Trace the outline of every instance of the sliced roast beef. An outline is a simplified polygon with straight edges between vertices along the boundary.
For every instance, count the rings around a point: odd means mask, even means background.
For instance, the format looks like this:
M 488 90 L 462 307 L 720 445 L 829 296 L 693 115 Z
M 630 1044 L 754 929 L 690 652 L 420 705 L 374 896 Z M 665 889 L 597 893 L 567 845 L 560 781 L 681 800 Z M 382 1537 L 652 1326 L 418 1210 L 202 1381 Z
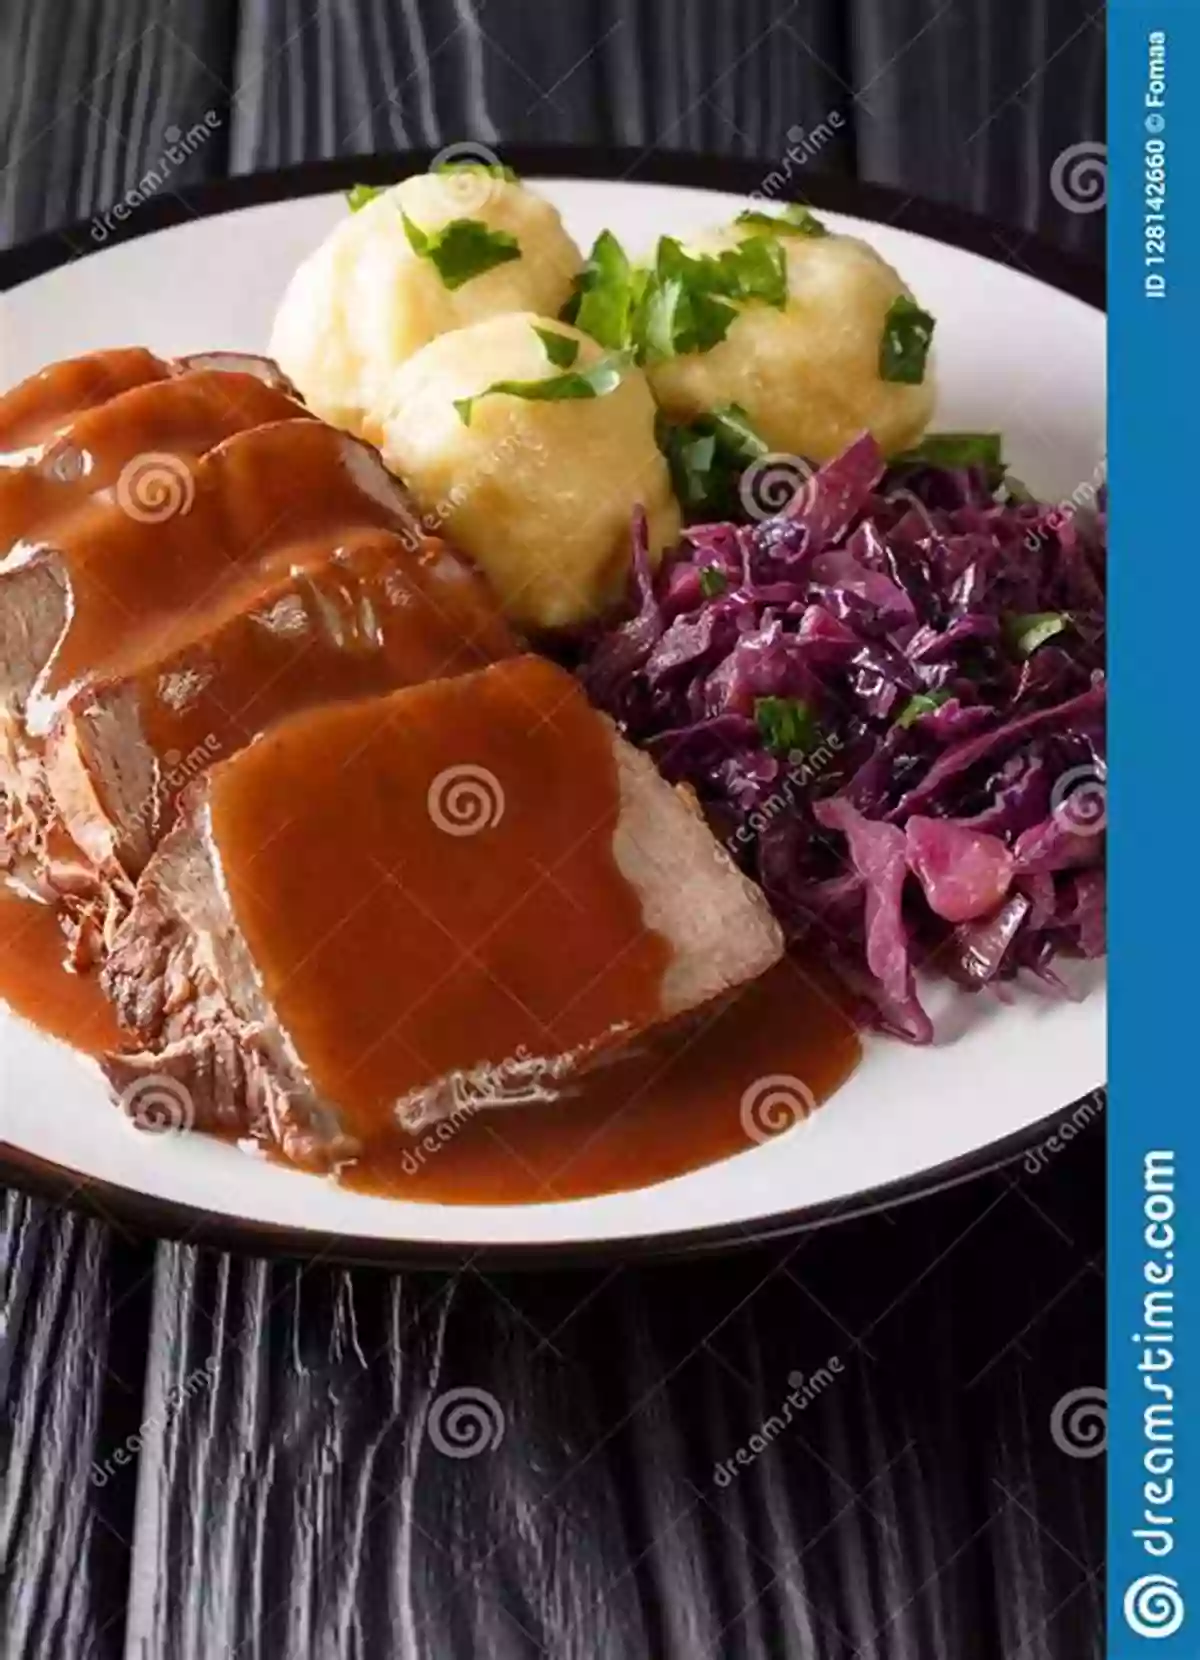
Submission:
M 431 541 L 418 556 L 390 532 L 371 531 L 337 546 L 328 559 L 278 579 L 242 611 L 226 616 L 173 653 L 134 673 L 92 682 L 69 702 L 46 741 L 45 766 L 50 796 L 73 841 L 97 872 L 109 879 L 136 878 L 173 820 L 184 788 L 217 760 L 231 755 L 289 715 L 317 704 L 359 698 L 477 669 L 518 649 L 489 589 L 441 544 Z
M 27 849 L 48 835 L 38 759 L 24 742 L 24 698 L 47 664 L 75 600 L 67 564 L 59 550 L 87 540 L 86 527 L 114 503 L 125 515 L 145 507 L 148 482 L 150 518 L 162 512 L 163 489 L 186 483 L 189 468 L 208 450 L 234 434 L 269 421 L 304 418 L 306 414 L 273 364 L 248 355 L 200 356 L 167 362 L 140 348 L 97 353 L 62 363 L 33 376 L 0 399 L 0 664 L 0 871 L 23 864 Z
M 38 372 L 0 396 L 0 465 L 20 463 L 28 450 L 43 443 L 76 416 L 136 386 L 171 376 L 173 367 L 142 347 L 98 352 L 60 362 Z
M 193 463 L 162 454 L 162 490 L 138 516 L 103 493 L 59 523 L 52 545 L 20 546 L 0 568 L 0 788 L 6 797 L 8 862 L 40 893 L 56 826 L 44 772 L 45 741 L 64 706 L 96 681 L 137 674 L 240 614 L 285 574 L 323 563 L 335 548 L 364 533 L 390 533 L 413 557 L 425 543 L 405 493 L 367 447 L 304 416 L 238 431 Z M 173 386 L 186 397 L 187 376 Z
M 295 716 L 211 771 L 189 792 L 181 820 L 149 862 L 104 971 L 104 982 L 136 1049 L 107 1063 L 117 1090 L 158 1069 L 188 1088 L 200 1127 L 235 1128 L 309 1167 L 336 1168 L 367 1138 L 422 1125 L 449 1113 L 534 1098 L 617 1045 L 761 973 L 782 955 L 781 935 L 762 898 L 713 839 L 690 798 L 676 791 L 589 705 L 573 678 L 541 659 L 522 656 L 469 675 Z

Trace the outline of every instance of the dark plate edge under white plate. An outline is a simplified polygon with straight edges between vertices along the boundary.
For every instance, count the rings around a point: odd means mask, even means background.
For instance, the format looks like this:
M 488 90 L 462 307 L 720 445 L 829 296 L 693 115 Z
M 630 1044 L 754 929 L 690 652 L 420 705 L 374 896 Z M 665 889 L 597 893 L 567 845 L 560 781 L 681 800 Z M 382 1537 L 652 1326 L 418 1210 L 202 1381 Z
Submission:
M 1047 1139 L 1087 1096 L 1021 1130 L 923 1172 L 834 1200 L 759 1219 L 665 1234 L 558 1244 L 427 1243 L 335 1234 L 240 1219 L 157 1198 L 88 1177 L 0 1142 L 0 1182 L 154 1236 L 263 1256 L 303 1257 L 402 1268 L 452 1268 L 481 1257 L 494 1267 L 572 1266 L 619 1258 L 662 1259 L 736 1248 L 850 1219 L 925 1196 L 999 1169 Z M 1002 228 L 970 213 L 882 187 L 832 176 L 806 176 L 796 198 L 821 209 L 907 230 L 1021 272 L 1102 311 L 1105 303 L 1105 272 L 1018 231 Z M 357 182 L 384 183 L 428 167 L 433 151 L 412 151 L 401 154 L 330 160 L 180 189 L 140 205 L 125 224 L 115 225 L 103 248 L 235 209 L 342 190 Z M 521 175 L 651 183 L 745 195 L 758 190 L 774 163 L 735 158 L 600 148 L 502 146 L 504 160 Z M 0 253 L 0 293 L 99 250 L 87 222 Z

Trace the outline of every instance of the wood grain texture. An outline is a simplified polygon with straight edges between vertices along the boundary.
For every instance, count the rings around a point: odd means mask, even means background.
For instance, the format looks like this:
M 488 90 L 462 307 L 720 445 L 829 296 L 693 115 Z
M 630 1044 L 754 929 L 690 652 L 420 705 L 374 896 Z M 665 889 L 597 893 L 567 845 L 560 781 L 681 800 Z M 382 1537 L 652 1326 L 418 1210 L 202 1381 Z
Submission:
M 971 208 L 1005 226 L 1035 230 L 1063 246 L 1104 257 L 1103 142 L 1105 135 L 1105 7 L 1094 0 L 1026 0 L 1007 5 L 981 0 L 855 0 L 851 8 L 851 76 L 858 93 L 858 145 L 862 176 L 925 194 Z M 1080 144 L 1092 160 L 1079 189 L 1053 188 L 1056 162 Z
M 452 1280 L 237 1262 L 174 1246 L 160 1252 L 149 1354 L 147 1420 L 129 1615 L 131 1653 L 194 1660 L 213 1655 L 553 1656 L 557 1660 L 932 1658 L 1098 1660 L 1103 1462 L 1068 1456 L 1055 1442 L 1051 1415 L 1059 1397 L 1101 1381 L 1102 1136 L 1095 1130 L 1038 1177 L 1000 1174 L 909 1210 L 706 1264 L 580 1274 L 492 1275 L 479 1265 Z
M 1036 1176 L 1017 1168 L 894 1213 L 729 1258 L 674 1267 L 495 1277 L 483 1263 L 453 1279 L 256 1262 L 145 1242 L 15 1194 L 5 1197 L 0 1255 L 0 1652 L 12 1660 L 139 1659 L 526 1660 L 1099 1660 L 1104 1460 L 1063 1451 L 1058 1403 L 1102 1384 L 1103 1131 L 1096 1124 Z M 761 155 L 772 167 L 835 109 L 853 122 L 815 161 L 985 210 L 1071 245 L 1099 249 L 1103 214 L 1067 214 L 1049 191 L 1049 168 L 1064 146 L 1100 134 L 1102 50 L 1084 0 L 578 0 L 240 0 L 8 0 L 0 15 L 0 239 L 12 241 L 104 209 L 140 181 L 178 128 L 218 110 L 219 129 L 178 178 L 455 139 L 604 142 Z
M 152 1244 L 136 1245 L 101 1223 L 7 1193 L 0 1201 L 0 1648 L 7 1657 L 74 1655 L 89 1660 L 120 1653 L 137 1467 L 136 1434 L 142 1415 L 145 1351 L 144 1337 L 154 1256 Z
M 238 47 L 232 159 L 237 171 L 301 159 L 438 145 L 469 138 L 487 142 L 597 143 L 779 157 L 788 145 L 787 129 L 807 118 L 815 122 L 846 99 L 830 63 L 838 51 L 838 8 L 803 0 L 791 6 L 767 0 L 715 5 L 714 0 L 594 0 L 590 5 L 548 6 L 533 0 L 430 0 L 397 6 L 389 0 L 337 0 L 313 13 L 305 0 L 248 0 Z M 845 140 L 830 148 L 829 165 L 846 166 L 851 151 Z

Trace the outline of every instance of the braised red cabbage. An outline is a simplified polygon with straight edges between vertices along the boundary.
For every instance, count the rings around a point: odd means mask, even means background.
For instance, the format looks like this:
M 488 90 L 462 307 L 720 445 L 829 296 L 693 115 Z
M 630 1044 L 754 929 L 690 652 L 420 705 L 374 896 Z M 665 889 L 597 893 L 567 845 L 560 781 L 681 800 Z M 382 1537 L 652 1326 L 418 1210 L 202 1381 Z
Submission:
M 1018 498 L 984 468 L 886 463 L 868 435 L 815 474 L 782 514 L 756 522 L 696 525 L 656 574 L 651 570 L 643 525 L 635 526 L 633 591 L 629 611 L 586 646 L 581 672 L 590 693 L 657 762 L 665 777 L 692 785 L 718 836 L 763 889 L 793 941 L 810 940 L 837 972 L 874 1024 L 918 1043 L 933 1035 L 913 979 L 916 968 L 936 968 L 977 989 L 1028 970 L 1057 986 L 1052 962 L 1061 953 L 1094 957 L 1104 952 L 1105 698 L 1105 535 L 1102 509 L 1091 516 Z

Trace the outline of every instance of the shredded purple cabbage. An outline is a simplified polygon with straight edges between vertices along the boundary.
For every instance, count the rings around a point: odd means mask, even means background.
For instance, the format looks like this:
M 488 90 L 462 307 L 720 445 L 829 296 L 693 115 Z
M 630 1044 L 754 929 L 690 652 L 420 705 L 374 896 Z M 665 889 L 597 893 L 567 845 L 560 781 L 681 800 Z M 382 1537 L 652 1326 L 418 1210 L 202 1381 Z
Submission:
M 718 836 L 761 885 L 792 941 L 817 945 L 872 1023 L 918 1043 L 931 1040 L 932 1026 L 915 990 L 914 969 L 936 967 L 972 989 L 1009 980 L 1023 968 L 1058 986 L 1052 965 L 1059 953 L 1096 957 L 1104 953 L 1105 533 L 1103 521 L 1040 504 L 997 499 L 983 471 L 888 465 L 866 435 L 821 469 L 785 514 L 756 523 L 695 525 L 656 574 L 650 566 L 643 521 L 636 524 L 631 611 L 587 646 L 581 671 L 589 692 L 656 761 L 667 779 L 692 785 Z M 811 735 L 785 754 L 761 717 L 763 699 L 799 700 Z M 1046 618 L 1057 631 L 1036 637 Z

